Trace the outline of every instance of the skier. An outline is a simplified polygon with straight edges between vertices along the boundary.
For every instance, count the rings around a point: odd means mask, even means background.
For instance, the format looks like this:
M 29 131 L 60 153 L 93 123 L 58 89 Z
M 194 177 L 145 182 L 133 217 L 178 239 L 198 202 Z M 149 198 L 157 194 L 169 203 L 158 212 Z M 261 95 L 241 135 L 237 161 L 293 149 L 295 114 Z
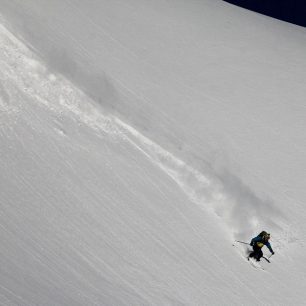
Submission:
M 263 257 L 263 253 L 261 249 L 264 245 L 269 249 L 273 256 L 274 252 L 269 242 L 270 236 L 271 235 L 264 231 L 262 231 L 258 236 L 253 238 L 251 241 L 250 245 L 253 247 L 253 252 L 248 256 L 252 258 L 254 258 L 258 261 L 260 261 L 260 258 Z

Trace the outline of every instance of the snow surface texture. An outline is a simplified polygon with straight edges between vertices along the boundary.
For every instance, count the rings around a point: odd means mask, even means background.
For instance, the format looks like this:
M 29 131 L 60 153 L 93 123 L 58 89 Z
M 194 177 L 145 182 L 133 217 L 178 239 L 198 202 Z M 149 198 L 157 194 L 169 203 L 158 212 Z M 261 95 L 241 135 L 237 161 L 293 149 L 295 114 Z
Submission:
M 240 9 L 219 1 L 68 1 L 1 1 L 0 47 L 0 165 L 1 169 L 0 206 L 1 263 L 0 268 L 0 302 L 5 305 L 225 305 L 249 304 L 303 305 L 305 298 L 305 231 L 306 109 L 304 99 L 306 92 L 306 30 Z M 244 259 L 246 246 L 231 247 L 234 239 L 248 240 L 263 228 L 272 233 L 272 244 L 276 253 L 264 270 L 256 270 Z

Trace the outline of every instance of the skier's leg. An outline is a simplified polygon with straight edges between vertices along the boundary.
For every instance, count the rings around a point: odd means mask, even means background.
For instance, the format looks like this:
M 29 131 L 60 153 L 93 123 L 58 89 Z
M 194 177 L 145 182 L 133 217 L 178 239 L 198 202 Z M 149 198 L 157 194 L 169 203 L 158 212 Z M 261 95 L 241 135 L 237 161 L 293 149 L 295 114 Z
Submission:
M 262 252 L 260 247 L 259 249 L 259 247 L 255 245 L 254 248 L 254 253 L 253 257 L 258 261 L 260 261 L 261 256 L 262 258 Z
M 263 257 L 263 253 L 261 249 L 259 249 L 258 254 L 257 261 L 260 261 L 260 257 L 261 259 Z
M 253 246 L 253 251 L 249 254 L 249 258 L 251 258 L 255 256 L 256 252 L 256 248 L 257 247 Z
M 253 257 L 258 261 L 260 261 L 260 259 L 263 255 L 263 253 L 261 249 L 261 248 L 258 247 L 256 250 L 256 255 Z

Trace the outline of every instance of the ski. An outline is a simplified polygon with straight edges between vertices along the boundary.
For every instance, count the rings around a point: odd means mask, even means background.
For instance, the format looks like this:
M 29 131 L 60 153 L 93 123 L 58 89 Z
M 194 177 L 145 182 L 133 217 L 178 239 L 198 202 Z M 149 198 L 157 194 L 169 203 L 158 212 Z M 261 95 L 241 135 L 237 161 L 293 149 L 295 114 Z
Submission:
M 260 262 L 255 261 L 251 256 L 250 258 L 250 254 L 253 252 L 247 249 L 246 250 L 244 246 L 242 249 L 245 249 L 246 254 L 244 255 L 239 252 L 242 257 L 243 258 L 249 262 L 253 268 L 257 269 L 266 270 L 258 263 Z M 232 245 L 232 246 L 237 247 L 236 242 L 241 242 L 239 241 L 235 241 Z M 247 246 L 247 243 L 243 243 L 246 244 Z M 246 255 L 248 256 L 245 256 Z
M 247 259 L 254 268 L 258 269 L 265 270 L 259 263 L 259 262 L 256 261 L 248 256 Z

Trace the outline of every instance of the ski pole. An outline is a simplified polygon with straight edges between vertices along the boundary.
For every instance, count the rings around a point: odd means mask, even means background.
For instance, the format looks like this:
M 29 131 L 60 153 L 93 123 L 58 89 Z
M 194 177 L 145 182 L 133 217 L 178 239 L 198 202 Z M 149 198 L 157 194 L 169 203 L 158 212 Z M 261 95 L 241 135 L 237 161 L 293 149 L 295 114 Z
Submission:
M 250 244 L 242 241 L 234 240 L 237 242 L 248 245 Z
M 272 258 L 270 257 L 274 255 L 272 253 L 267 259 L 264 255 L 263 257 L 266 261 L 270 263 L 270 260 L 268 259 Z
M 263 257 L 269 264 L 270 262 L 270 260 L 264 256 Z M 270 255 L 269 259 L 271 257 Z

